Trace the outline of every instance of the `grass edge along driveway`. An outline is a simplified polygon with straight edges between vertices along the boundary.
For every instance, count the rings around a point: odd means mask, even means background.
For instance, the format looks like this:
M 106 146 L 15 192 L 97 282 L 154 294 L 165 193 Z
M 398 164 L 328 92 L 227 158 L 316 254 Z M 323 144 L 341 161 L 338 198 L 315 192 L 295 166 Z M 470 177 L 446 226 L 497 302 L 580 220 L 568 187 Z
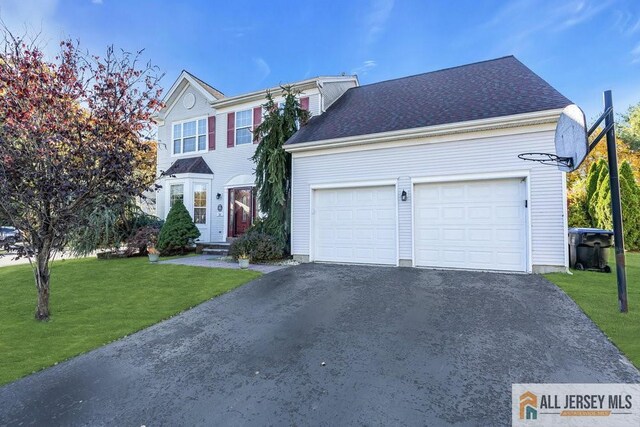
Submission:
M 146 258 L 102 260 L 91 258 L 53 262 L 51 270 L 51 321 L 43 323 L 34 320 L 36 293 L 32 271 L 29 264 L 0 268 L 0 381 L 1 385 L 91 350 L 145 328 L 259 277 L 260 273 L 252 271 L 195 267 L 179 265 L 150 264 Z
M 620 313 L 618 308 L 617 287 L 614 259 L 612 255 L 609 262 L 613 272 L 609 274 L 605 273 L 581 271 L 572 271 L 573 275 L 560 273 L 546 274 L 546 278 L 558 286 L 576 302 L 586 314 L 628 358 L 640 370 L 640 253 L 626 253 L 627 292 L 629 304 L 629 312 L 625 314 Z

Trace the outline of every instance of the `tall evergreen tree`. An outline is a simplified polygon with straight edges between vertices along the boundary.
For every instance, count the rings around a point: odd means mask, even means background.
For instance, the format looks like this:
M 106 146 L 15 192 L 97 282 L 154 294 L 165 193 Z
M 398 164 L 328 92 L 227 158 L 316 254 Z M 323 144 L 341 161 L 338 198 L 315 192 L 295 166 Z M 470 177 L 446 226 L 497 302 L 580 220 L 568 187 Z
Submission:
M 586 186 L 583 182 L 581 185 L 574 185 L 572 188 L 568 189 L 567 195 L 568 217 L 568 227 L 591 227 L 591 223 L 588 212 L 586 201 Z M 584 182 L 586 179 L 582 179 Z
M 611 195 L 609 175 L 609 170 L 608 166 L 604 160 L 601 160 L 602 164 L 598 180 L 598 187 L 591 203 L 594 208 L 595 226 L 604 229 L 612 229 L 611 199 Z
M 600 173 L 603 167 L 606 167 L 606 163 L 602 158 L 600 161 L 592 163 L 587 176 L 586 187 L 586 205 L 587 213 L 591 226 L 596 226 L 596 197 Z
M 621 165 L 619 174 L 620 180 L 621 199 L 623 218 L 623 225 L 625 244 L 626 248 L 630 250 L 636 250 L 640 249 L 640 189 L 637 184 L 631 164 L 625 160 Z
M 297 97 L 298 93 L 289 86 L 284 86 L 283 90 L 284 102 L 282 108 L 275 102 L 271 93 L 267 93 L 267 101 L 263 106 L 266 114 L 262 123 L 255 129 L 253 138 L 260 142 L 252 158 L 256 165 L 256 186 L 260 211 L 265 215 L 264 219 L 258 223 L 261 231 L 274 237 L 289 254 L 290 220 L 291 159 L 291 155 L 284 150 L 283 145 L 298 129 L 300 125 L 305 125 L 309 117 L 309 112 L 301 107 Z

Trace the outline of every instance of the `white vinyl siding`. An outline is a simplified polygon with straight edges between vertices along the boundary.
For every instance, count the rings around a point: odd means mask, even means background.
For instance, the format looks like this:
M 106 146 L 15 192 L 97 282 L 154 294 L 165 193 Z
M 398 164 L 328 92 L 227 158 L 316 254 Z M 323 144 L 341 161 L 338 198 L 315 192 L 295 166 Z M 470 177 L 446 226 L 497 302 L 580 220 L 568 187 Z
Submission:
M 532 129 L 531 133 L 520 133 L 512 135 L 487 136 L 450 142 L 410 144 L 417 141 L 407 141 L 407 145 L 367 150 L 324 153 L 293 153 L 292 195 L 293 199 L 292 238 L 292 253 L 296 255 L 310 255 L 310 187 L 317 184 L 344 183 L 361 181 L 394 180 L 398 183 L 398 194 L 405 190 L 408 194 L 408 201 L 398 201 L 398 219 L 399 259 L 404 260 L 413 260 L 412 230 L 412 195 L 411 179 L 423 177 L 443 177 L 470 174 L 483 174 L 501 171 L 528 170 L 530 195 L 529 208 L 531 235 L 531 261 L 534 266 L 565 266 L 565 240 L 566 228 L 564 188 L 565 182 L 564 173 L 554 168 L 520 160 L 517 155 L 524 152 L 554 152 L 554 132 Z

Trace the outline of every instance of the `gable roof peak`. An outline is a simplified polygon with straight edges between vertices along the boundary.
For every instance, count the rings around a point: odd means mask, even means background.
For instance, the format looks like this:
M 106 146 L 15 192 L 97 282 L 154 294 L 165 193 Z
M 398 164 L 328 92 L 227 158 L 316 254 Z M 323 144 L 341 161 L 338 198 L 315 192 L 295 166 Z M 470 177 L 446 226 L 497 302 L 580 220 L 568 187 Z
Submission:
M 163 96 L 162 102 L 168 105 L 172 103 L 177 95 L 184 86 L 185 84 L 189 84 L 200 91 L 205 96 L 209 102 L 212 102 L 224 98 L 224 94 L 186 70 L 182 70 L 180 74 L 167 93 Z

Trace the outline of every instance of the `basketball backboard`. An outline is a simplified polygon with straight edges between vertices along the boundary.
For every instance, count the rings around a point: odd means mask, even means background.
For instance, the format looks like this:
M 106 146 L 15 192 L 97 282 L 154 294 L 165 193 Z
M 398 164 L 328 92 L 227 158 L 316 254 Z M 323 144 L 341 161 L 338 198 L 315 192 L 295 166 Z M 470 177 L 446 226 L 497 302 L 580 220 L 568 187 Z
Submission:
M 555 141 L 556 155 L 560 158 L 572 159 L 570 161 L 558 163 L 558 168 L 563 171 L 570 172 L 578 168 L 586 157 L 589 151 L 589 144 L 587 134 L 585 114 L 577 105 L 573 104 L 565 107 L 557 123 L 555 135 Z

